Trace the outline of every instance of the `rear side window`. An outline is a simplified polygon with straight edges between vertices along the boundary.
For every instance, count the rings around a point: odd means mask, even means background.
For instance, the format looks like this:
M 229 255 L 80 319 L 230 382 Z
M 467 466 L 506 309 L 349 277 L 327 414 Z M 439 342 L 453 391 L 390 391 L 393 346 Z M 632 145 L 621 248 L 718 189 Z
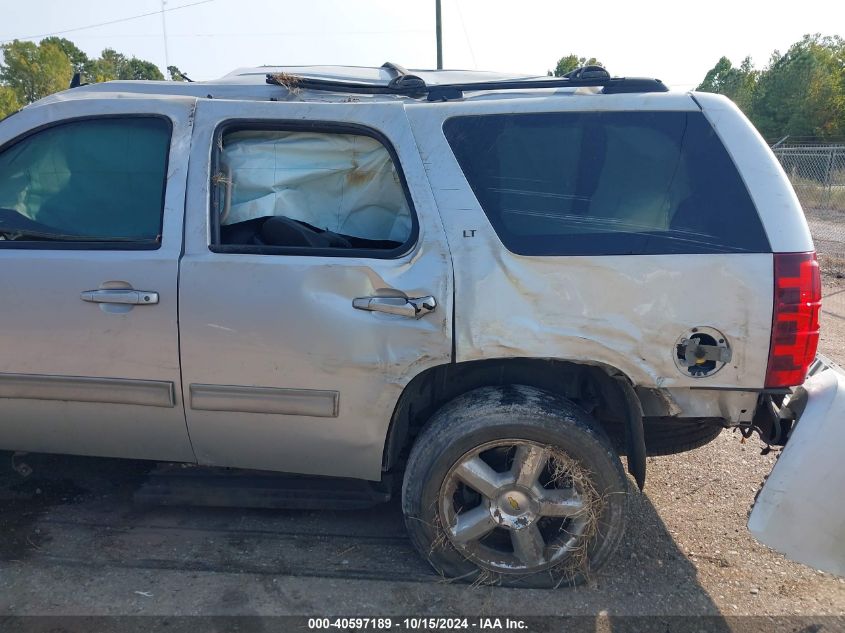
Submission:
M 127 248 L 140 245 L 156 247 L 160 241 L 167 160 L 171 133 L 169 120 L 151 117 L 129 117 L 76 120 L 37 131 L 0 152 L 0 245 L 24 242 L 30 247 L 49 248 L 55 243 L 82 245 L 87 242 L 125 243 Z
M 520 114 L 455 117 L 444 122 L 444 133 L 475 195 L 504 245 L 515 253 L 529 255 L 583 255 L 770 252 L 769 244 L 750 196 L 726 150 L 701 112 L 593 112 Z
M 227 252 L 312 255 L 394 257 L 405 253 L 414 236 L 415 220 L 408 199 L 404 181 L 391 152 L 383 142 L 374 136 L 331 131 L 267 129 L 236 129 L 222 134 L 218 146 L 217 172 L 214 177 L 214 214 L 217 242 L 211 246 Z

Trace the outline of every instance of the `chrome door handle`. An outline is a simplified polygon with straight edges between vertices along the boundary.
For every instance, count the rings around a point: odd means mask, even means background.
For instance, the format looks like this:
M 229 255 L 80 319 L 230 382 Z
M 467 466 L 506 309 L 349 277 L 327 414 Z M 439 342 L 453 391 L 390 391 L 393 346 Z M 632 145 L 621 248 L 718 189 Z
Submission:
M 381 312 L 418 319 L 435 310 L 437 304 L 433 296 L 427 296 L 416 298 L 372 296 L 353 299 L 353 309 Z
M 157 292 L 136 290 L 132 289 L 100 289 L 83 291 L 79 297 L 84 301 L 96 303 L 117 304 L 142 305 L 149 305 L 158 304 L 159 300 L 159 296 Z

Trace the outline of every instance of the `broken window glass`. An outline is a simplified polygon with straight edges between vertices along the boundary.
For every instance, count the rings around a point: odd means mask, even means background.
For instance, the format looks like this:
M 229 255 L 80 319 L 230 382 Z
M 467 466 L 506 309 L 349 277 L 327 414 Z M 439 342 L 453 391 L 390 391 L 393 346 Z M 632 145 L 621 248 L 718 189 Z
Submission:
M 301 131 L 263 130 L 240 130 L 222 135 L 217 172 L 213 179 L 218 191 L 217 204 L 221 244 L 228 245 L 394 250 L 403 246 L 411 237 L 413 225 L 412 216 L 401 178 L 387 148 L 375 138 L 363 135 Z

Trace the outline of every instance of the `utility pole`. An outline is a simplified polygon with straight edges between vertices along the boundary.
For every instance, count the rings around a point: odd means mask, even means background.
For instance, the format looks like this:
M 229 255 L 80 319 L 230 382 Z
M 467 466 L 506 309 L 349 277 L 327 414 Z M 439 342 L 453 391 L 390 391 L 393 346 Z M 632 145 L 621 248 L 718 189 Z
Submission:
M 443 69 L 442 46 L 442 31 L 441 8 L 441 0 L 436 0 L 436 36 L 437 58 L 437 69 Z
M 165 76 L 169 75 L 169 71 L 168 69 L 170 65 L 169 62 L 168 41 L 166 23 L 166 9 L 165 11 L 166 0 L 161 0 L 161 9 L 162 27 L 164 47 L 165 59 Z

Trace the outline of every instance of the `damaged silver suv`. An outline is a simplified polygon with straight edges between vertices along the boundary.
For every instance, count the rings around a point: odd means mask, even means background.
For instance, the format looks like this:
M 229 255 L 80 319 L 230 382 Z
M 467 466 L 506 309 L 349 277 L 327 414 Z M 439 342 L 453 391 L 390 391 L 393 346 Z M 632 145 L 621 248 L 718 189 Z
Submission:
M 638 486 L 644 486 L 647 455 L 684 451 L 711 441 L 726 427 L 756 428 L 774 444 L 789 430 L 777 406 L 805 377 L 818 341 L 819 272 L 806 222 L 786 177 L 764 141 L 733 104 L 716 95 L 668 92 L 658 80 L 611 77 L 590 67 L 559 79 L 448 71 L 414 72 L 388 63 L 380 68 L 315 67 L 245 69 L 209 83 L 117 82 L 80 86 L 34 103 L 0 123 L 0 253 L 4 302 L 0 372 L 0 449 L 109 456 L 325 476 L 373 482 L 387 493 L 401 480 L 402 509 L 413 544 L 442 575 L 531 587 L 577 582 L 607 561 L 622 538 L 628 482 L 619 455 Z

